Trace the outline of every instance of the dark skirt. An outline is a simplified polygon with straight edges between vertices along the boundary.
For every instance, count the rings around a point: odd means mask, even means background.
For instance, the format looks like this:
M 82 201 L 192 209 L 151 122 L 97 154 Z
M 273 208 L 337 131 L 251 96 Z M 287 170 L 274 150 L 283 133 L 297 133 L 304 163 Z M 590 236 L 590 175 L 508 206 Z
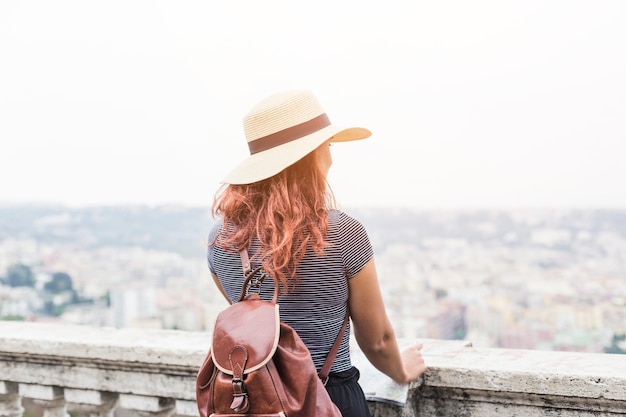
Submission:
M 362 389 L 358 383 L 360 372 L 355 366 L 345 371 L 336 373 L 330 373 L 326 388 L 332 400 L 338 407 L 342 414 L 342 417 L 371 417 L 371 415 Z

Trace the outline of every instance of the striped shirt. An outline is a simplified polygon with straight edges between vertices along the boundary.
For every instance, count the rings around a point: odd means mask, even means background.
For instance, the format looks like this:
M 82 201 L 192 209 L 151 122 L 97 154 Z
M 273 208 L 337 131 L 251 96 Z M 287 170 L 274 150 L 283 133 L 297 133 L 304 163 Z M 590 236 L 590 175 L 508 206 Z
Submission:
M 281 319 L 295 329 L 311 353 L 314 363 L 319 371 L 322 366 L 339 332 L 346 314 L 348 297 L 348 280 L 357 274 L 374 255 L 367 233 L 361 223 L 340 210 L 329 210 L 327 240 L 330 246 L 326 246 L 324 256 L 317 255 L 310 247 L 297 268 L 298 282 L 295 288 L 278 299 Z M 241 261 L 238 253 L 227 252 L 218 246 L 209 246 L 208 261 L 211 272 L 216 275 L 230 300 L 238 300 L 243 282 Z M 340 372 L 351 368 L 349 342 L 349 326 L 330 372 Z M 270 300 L 274 290 L 273 280 L 266 278 L 261 287 L 261 297 L 266 300 Z M 212 241 L 222 226 L 221 222 L 217 222 L 210 234 L 208 242 Z M 249 250 L 251 257 L 258 248 L 258 242 L 253 242 Z M 253 263 L 252 268 L 259 266 Z

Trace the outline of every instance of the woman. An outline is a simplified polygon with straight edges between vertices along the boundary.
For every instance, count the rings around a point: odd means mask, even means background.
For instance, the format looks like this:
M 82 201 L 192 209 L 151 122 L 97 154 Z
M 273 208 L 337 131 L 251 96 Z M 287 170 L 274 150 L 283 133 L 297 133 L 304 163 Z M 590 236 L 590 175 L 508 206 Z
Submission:
M 213 278 L 227 300 L 238 300 L 243 280 L 239 250 L 247 247 L 253 268 L 261 265 L 267 274 L 278 279 L 281 293 L 279 300 L 282 320 L 293 327 L 310 350 L 314 362 L 319 371 L 340 330 L 348 307 L 356 341 L 370 362 L 381 371 L 399 383 L 404 384 L 416 379 L 425 369 L 420 345 L 413 346 L 401 353 L 385 309 L 378 282 L 371 246 L 366 232 L 359 222 L 335 208 L 333 199 L 325 178 L 332 163 L 330 143 L 367 138 L 371 133 L 365 128 L 343 128 L 332 125 L 314 96 L 309 91 L 292 91 L 271 96 L 259 103 L 244 119 L 244 127 L 251 155 L 223 180 L 225 184 L 217 194 L 213 209 L 215 215 L 223 218 L 211 231 L 208 259 Z M 343 416 L 370 416 L 364 395 L 358 384 L 359 372 L 350 363 L 349 332 L 345 332 L 326 387 Z M 273 293 L 273 283 L 266 279 L 261 288 L 262 297 L 268 299 Z

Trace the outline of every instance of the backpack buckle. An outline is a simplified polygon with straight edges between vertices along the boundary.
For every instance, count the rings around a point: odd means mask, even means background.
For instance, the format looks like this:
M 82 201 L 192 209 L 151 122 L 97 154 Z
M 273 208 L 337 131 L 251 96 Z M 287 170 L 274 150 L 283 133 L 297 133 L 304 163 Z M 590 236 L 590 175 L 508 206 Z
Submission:
M 257 277 L 252 278 L 249 284 L 248 288 L 256 288 L 260 289 L 260 287 L 264 280 L 266 276 L 267 275 L 263 272 L 261 276 L 257 278 Z
M 249 278 L 246 288 L 246 294 L 251 294 L 249 293 L 254 292 L 260 295 L 261 289 L 261 285 L 266 277 L 267 276 L 264 270 L 260 269 L 256 269 L 248 276 Z M 258 271 L 262 274 L 258 277 L 255 276 Z
M 232 410 L 238 413 L 244 413 L 248 410 L 250 405 L 245 385 L 242 378 L 232 378 L 233 394 L 233 400 L 230 407 Z

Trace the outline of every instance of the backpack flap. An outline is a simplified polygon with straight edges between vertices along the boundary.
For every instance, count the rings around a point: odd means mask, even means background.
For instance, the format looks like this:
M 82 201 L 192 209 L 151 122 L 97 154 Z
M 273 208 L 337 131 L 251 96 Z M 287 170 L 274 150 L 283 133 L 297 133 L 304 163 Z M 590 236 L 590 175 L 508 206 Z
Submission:
M 239 378 L 264 366 L 273 356 L 277 348 L 280 332 L 279 306 L 259 299 L 258 294 L 254 293 L 247 296 L 244 300 L 234 304 L 219 313 L 216 320 L 212 338 L 211 354 L 215 366 L 223 373 Z

